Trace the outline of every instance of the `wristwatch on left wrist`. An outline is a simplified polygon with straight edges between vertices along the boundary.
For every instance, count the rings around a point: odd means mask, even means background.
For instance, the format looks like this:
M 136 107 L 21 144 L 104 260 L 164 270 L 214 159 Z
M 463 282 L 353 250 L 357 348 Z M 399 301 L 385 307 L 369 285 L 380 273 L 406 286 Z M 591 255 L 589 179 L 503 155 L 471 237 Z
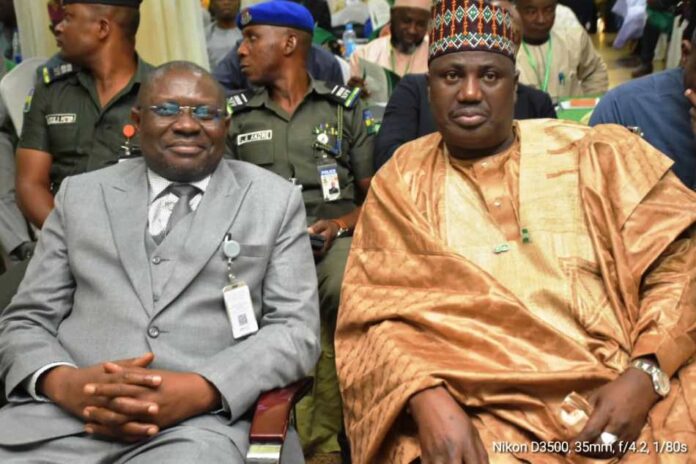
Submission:
M 654 390 L 660 397 L 666 397 L 670 391 L 670 378 L 653 362 L 641 359 L 632 361 L 631 366 L 640 370 L 641 370 L 650 376 Z

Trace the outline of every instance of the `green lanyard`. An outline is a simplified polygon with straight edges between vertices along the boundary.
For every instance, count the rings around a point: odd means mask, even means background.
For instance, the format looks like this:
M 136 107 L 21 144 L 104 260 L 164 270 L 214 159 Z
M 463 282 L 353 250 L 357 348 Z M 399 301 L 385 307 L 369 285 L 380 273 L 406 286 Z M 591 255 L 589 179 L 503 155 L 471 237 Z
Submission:
M 399 75 L 398 70 L 397 72 L 396 66 L 395 53 L 393 47 L 390 42 L 390 59 L 392 71 L 396 74 Z M 414 51 L 411 56 L 411 57 L 407 63 L 406 67 L 403 74 L 404 76 L 407 75 L 413 62 L 415 57 L 416 51 Z
M 550 76 L 552 56 L 552 38 L 553 37 L 549 36 L 547 54 L 546 52 L 545 67 L 544 80 L 540 89 L 545 92 L 547 91 Z M 529 62 L 536 76 L 539 77 L 536 60 L 533 55 L 529 51 L 526 42 L 523 41 L 522 45 Z

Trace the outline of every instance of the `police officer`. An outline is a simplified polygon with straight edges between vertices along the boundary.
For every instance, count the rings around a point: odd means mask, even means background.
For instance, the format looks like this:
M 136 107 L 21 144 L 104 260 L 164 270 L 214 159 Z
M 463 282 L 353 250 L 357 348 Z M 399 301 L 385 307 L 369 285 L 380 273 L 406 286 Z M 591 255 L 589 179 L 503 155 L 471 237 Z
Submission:
M 233 117 L 227 142 L 234 157 L 267 168 L 294 183 L 303 192 L 312 244 L 315 250 L 322 322 L 322 355 L 316 369 L 314 392 L 298 411 L 298 427 L 305 446 L 305 454 L 339 451 L 335 436 L 342 426 L 341 405 L 335 370 L 333 341 L 342 277 L 351 241 L 350 235 L 354 227 L 373 172 L 373 119 L 359 100 L 359 90 L 315 80 L 306 71 L 306 63 L 311 44 L 314 21 L 306 7 L 292 2 L 267 2 L 243 9 L 236 19 L 244 37 L 238 49 L 241 67 L 248 80 L 258 88 L 231 96 L 227 102 Z
M 139 23 L 139 0 L 63 0 L 65 18 L 54 28 L 64 62 L 53 60 L 40 69 L 41 80 L 27 98 L 23 128 L 17 152 L 17 199 L 21 210 L 34 225 L 40 228 L 53 206 L 53 195 L 63 179 L 67 176 L 104 167 L 117 161 L 124 141 L 123 128 L 129 121 L 130 109 L 134 104 L 140 83 L 151 69 L 150 65 L 142 61 L 135 53 L 135 37 Z

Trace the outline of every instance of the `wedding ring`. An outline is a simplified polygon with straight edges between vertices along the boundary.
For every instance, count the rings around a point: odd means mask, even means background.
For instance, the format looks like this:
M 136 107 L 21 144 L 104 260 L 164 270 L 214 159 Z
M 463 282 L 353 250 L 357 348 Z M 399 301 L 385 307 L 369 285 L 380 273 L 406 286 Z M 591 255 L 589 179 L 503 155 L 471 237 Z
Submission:
M 616 442 L 618 441 L 618 436 L 609 432 L 602 432 L 600 436 L 600 440 L 603 444 L 608 445 L 612 445 Z

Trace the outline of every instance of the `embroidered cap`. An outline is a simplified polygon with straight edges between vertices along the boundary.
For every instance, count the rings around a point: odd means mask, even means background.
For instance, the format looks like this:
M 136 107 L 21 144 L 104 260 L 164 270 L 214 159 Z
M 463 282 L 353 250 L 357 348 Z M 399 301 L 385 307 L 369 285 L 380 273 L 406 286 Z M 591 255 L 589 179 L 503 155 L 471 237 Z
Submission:
M 520 38 L 520 32 L 514 23 L 512 15 L 509 9 L 502 5 L 490 0 L 435 0 L 432 10 L 432 28 L 430 34 L 429 62 L 441 56 L 449 53 L 467 51 L 486 51 L 501 54 L 508 57 L 514 61 Z
M 314 20 L 311 14 L 307 8 L 298 3 L 284 0 L 277 0 L 257 4 L 243 9 L 238 15 L 236 21 L 238 27 L 242 31 L 246 26 L 253 25 L 267 25 L 292 28 L 302 30 L 312 34 L 314 30 Z

